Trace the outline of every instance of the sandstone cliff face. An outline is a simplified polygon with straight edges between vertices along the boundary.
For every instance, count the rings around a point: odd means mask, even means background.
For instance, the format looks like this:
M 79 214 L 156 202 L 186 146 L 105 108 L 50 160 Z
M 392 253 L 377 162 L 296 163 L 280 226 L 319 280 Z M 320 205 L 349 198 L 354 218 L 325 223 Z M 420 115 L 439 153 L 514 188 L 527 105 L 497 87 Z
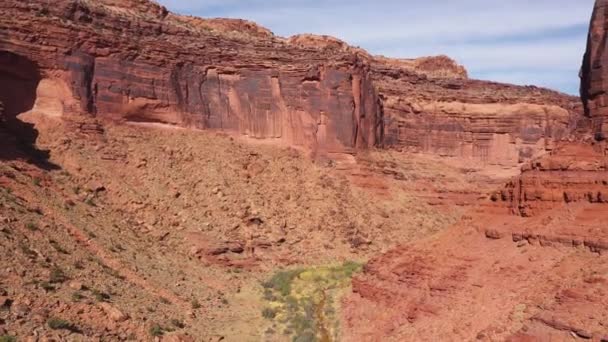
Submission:
M 598 139 L 606 139 L 608 132 L 608 127 L 605 123 L 608 112 L 608 95 L 605 93 L 608 88 L 608 64 L 606 60 L 605 52 L 608 47 L 606 24 L 608 21 L 608 1 L 604 0 L 596 0 L 590 26 L 587 45 L 587 49 L 585 54 L 581 71 L 581 95 L 585 108 L 586 115 L 590 118 L 592 130 Z
M 374 145 L 380 138 L 376 131 L 381 115 L 366 65 L 354 54 L 340 51 L 296 48 L 245 22 L 216 20 L 206 21 L 169 14 L 166 9 L 146 1 L 65 1 L 57 1 L 51 6 L 45 1 L 5 1 L 0 6 L 5 14 L 0 24 L 0 51 L 9 51 L 12 57 L 34 66 L 23 71 L 40 70 L 43 80 L 36 93 L 57 93 L 53 111 L 66 113 L 79 111 L 105 118 L 164 123 L 190 127 L 227 130 L 256 138 L 270 138 L 313 149 L 344 151 Z
M 534 87 L 520 87 L 468 79 L 466 70 L 445 56 L 398 60 L 375 56 L 329 36 L 299 35 L 285 40 L 251 22 L 229 19 L 204 19 L 174 15 L 163 7 L 145 0 L 57 1 L 51 6 L 46 0 L 24 1 L 4 1 L 0 7 L 5 14 L 0 22 L 0 50 L 5 66 L 17 61 L 22 66 L 16 71 L 0 67 L 2 94 L 9 118 L 30 107 L 54 115 L 85 113 L 102 118 L 142 122 L 153 122 L 197 128 L 223 130 L 258 139 L 269 139 L 315 151 L 346 152 L 377 145 L 464 158 L 511 167 L 553 147 L 553 143 L 570 133 L 580 112 L 573 97 Z M 13 91 L 15 82 L 23 85 L 17 105 Z M 23 104 L 34 101 L 32 106 Z
M 373 65 L 374 80 L 383 99 L 385 119 L 385 142 L 388 146 L 443 155 L 479 160 L 486 163 L 513 166 L 534 156 L 552 149 L 555 142 L 561 140 L 571 132 L 582 112 L 577 98 L 535 87 L 522 87 L 468 79 L 465 71 L 460 70 L 459 66 L 444 57 L 439 61 L 426 60 L 415 68 L 383 59 L 377 60 Z

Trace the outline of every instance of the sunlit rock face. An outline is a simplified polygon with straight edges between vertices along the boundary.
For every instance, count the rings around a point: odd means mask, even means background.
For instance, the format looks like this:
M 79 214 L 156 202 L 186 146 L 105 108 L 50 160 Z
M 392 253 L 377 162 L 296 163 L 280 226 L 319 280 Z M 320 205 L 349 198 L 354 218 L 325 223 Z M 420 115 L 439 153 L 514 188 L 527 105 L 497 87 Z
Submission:
M 587 45 L 587 49 L 585 54 L 581 71 L 581 95 L 585 108 L 586 115 L 591 118 L 592 127 L 597 139 L 600 140 L 605 139 L 608 133 L 608 126 L 606 123 L 606 117 L 608 117 L 608 95 L 605 93 L 608 88 L 608 58 L 605 53 L 608 46 L 606 40 L 607 36 L 608 12 L 608 1 L 602 0 L 596 0 L 590 25 Z
M 0 27 L 0 51 L 30 62 L 38 72 L 32 98 L 34 110 L 54 116 L 84 114 L 112 120 L 167 124 L 193 128 L 221 130 L 251 138 L 269 140 L 318 152 L 352 153 L 362 148 L 378 146 L 463 158 L 510 167 L 552 149 L 555 142 L 568 135 L 581 112 L 576 98 L 536 87 L 522 87 L 468 79 L 467 69 L 445 56 L 410 59 L 393 59 L 372 55 L 335 38 L 326 36 L 300 35 L 285 39 L 251 22 L 231 19 L 204 19 L 175 15 L 155 3 L 142 0 L 118 1 L 55 1 L 51 7 L 47 1 L 4 1 L 0 6 L 5 14 Z M 11 84 L 14 77 L 5 72 L 11 67 L 1 67 L 3 83 Z M 2 99 L 8 108 L 15 103 Z

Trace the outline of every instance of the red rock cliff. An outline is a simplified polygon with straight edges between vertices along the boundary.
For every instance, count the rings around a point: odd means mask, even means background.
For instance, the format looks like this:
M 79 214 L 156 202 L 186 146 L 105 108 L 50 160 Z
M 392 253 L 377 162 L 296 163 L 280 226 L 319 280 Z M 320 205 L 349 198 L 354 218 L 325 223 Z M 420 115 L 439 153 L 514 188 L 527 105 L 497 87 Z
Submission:
M 525 87 L 468 79 L 464 69 L 444 56 L 434 59 L 425 59 L 421 62 L 392 60 L 384 58 L 376 59 L 373 65 L 373 78 L 383 99 L 385 119 L 385 143 L 389 146 L 411 150 L 477 160 L 487 163 L 514 166 L 534 156 L 550 151 L 556 142 L 569 135 L 581 114 L 580 102 L 577 98 L 533 86 Z
M 581 72 L 581 97 L 583 101 L 586 115 L 590 118 L 590 121 L 593 132 L 598 138 L 605 139 L 608 132 L 608 127 L 605 123 L 608 112 L 608 95 L 605 93 L 608 88 L 608 62 L 605 52 L 608 47 L 607 39 L 608 35 L 606 28 L 608 21 L 608 1 L 604 0 L 596 0 L 591 20 L 586 51 Z
M 378 145 L 464 158 L 508 166 L 512 166 L 552 149 L 554 143 L 570 133 L 579 114 L 575 98 L 535 87 L 522 87 L 467 79 L 467 71 L 446 56 L 399 60 L 372 56 L 337 39 L 325 36 L 300 35 L 285 40 L 251 22 L 229 19 L 204 19 L 174 15 L 163 7 L 146 0 L 56 1 L 52 4 L 43 0 L 26 1 L 7 0 L 0 4 L 3 14 L 0 24 L 0 58 L 8 68 L 0 66 L 0 100 L 4 100 L 8 117 L 32 108 L 53 115 L 84 112 L 104 118 L 144 122 L 155 122 L 198 128 L 219 129 L 261 139 L 274 139 L 313 150 L 347 152 L 363 147 Z
M 3 1 L 0 5 L 3 15 L 0 25 L 0 52 L 28 66 L 16 72 L 3 71 L 3 79 L 12 80 L 2 86 L 4 92 L 12 81 L 36 70 L 40 70 L 39 85 L 36 91 L 38 105 L 42 106 L 41 97 L 52 97 L 52 111 L 57 114 L 80 111 L 107 118 L 166 123 L 190 127 L 218 129 L 235 132 L 257 138 L 276 138 L 291 144 L 331 151 L 347 151 L 376 144 L 381 137 L 376 132 L 381 115 L 367 65 L 356 55 L 349 52 L 295 47 L 275 38 L 270 32 L 245 21 L 229 20 L 204 20 L 170 14 L 165 8 L 146 1 L 80 1 L 60 0 L 51 5 L 46 1 Z M 10 97 L 2 98 L 10 108 Z

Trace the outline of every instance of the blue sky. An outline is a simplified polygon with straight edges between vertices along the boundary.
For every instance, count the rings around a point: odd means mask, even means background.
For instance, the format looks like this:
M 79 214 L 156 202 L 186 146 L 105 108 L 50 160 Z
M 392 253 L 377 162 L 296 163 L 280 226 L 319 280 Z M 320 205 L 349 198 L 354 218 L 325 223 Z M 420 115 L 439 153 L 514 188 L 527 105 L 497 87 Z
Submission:
M 578 94 L 578 73 L 585 48 L 587 31 L 594 0 L 370 0 L 366 1 L 356 0 L 159 0 L 162 4 L 174 12 L 205 17 L 221 17 L 240 18 L 252 20 L 268 28 L 278 35 L 286 37 L 299 33 L 310 33 L 331 35 L 363 48 L 374 54 L 404 58 L 443 54 L 449 55 L 467 68 L 471 77 L 520 84 L 531 84 L 543 86 L 573 94 Z

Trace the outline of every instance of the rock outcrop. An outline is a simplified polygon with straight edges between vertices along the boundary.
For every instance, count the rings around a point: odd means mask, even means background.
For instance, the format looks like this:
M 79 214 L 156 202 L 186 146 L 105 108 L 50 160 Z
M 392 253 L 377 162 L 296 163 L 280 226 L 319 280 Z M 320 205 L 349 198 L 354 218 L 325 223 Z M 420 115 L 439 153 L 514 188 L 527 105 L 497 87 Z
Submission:
M 467 79 L 466 69 L 445 56 L 398 60 L 372 56 L 365 51 L 328 36 L 300 35 L 286 39 L 275 36 L 268 30 L 248 21 L 231 19 L 203 19 L 172 14 L 163 7 L 145 0 L 57 1 L 52 4 L 39 0 L 25 2 L 9 0 L 0 4 L 4 14 L 0 24 L 0 49 L 3 60 L 19 60 L 23 66 L 19 78 L 28 73 L 34 73 L 26 93 L 35 100 L 34 109 L 55 115 L 85 113 L 106 119 L 161 123 L 196 128 L 223 130 L 258 139 L 270 139 L 316 151 L 345 152 L 376 145 L 475 159 L 490 163 L 512 166 L 534 155 L 551 149 L 554 142 L 569 134 L 580 111 L 573 104 L 574 98 L 536 87 L 520 87 Z M 14 73 L 2 67 L 1 97 L 8 109 L 9 116 L 17 114 L 10 85 L 15 83 Z
M 5 1 L 0 6 L 4 14 L 0 26 L 0 50 L 35 65 L 40 71 L 44 80 L 37 89 L 38 94 L 57 93 L 52 104 L 53 112 L 83 112 L 102 118 L 161 123 L 190 127 L 226 130 L 256 138 L 279 139 L 289 144 L 330 151 L 347 151 L 376 144 L 382 138 L 376 131 L 382 118 L 366 64 L 356 55 L 346 51 L 300 48 L 286 43 L 253 24 L 234 20 L 204 20 L 170 14 L 165 8 L 147 1 L 77 1 L 63 0 L 50 4 L 45 1 Z M 3 84 L 2 92 L 9 87 Z
M 436 60 L 424 59 L 420 62 L 405 61 L 401 62 L 384 58 L 376 60 L 373 66 L 373 78 L 383 99 L 385 122 L 385 144 L 397 148 L 477 160 L 492 164 L 513 166 L 552 149 L 557 142 L 570 134 L 582 113 L 578 99 L 552 91 L 535 87 L 524 87 L 467 79 L 465 70 L 444 56 Z
M 493 195 L 492 199 L 496 201 L 501 200 L 508 202 L 513 213 L 524 216 L 532 216 L 548 209 L 570 203 L 582 202 L 598 204 L 608 203 L 608 157 L 603 146 L 598 144 L 594 145 L 587 143 L 567 143 L 562 145 L 550 154 L 527 163 L 522 169 L 522 174 L 507 185 L 505 189 Z
M 605 93 L 608 88 L 608 62 L 606 59 L 605 52 L 608 47 L 607 39 L 608 35 L 606 28 L 606 24 L 608 21 L 608 1 L 604 0 L 596 0 L 591 20 L 586 51 L 581 72 L 581 95 L 585 109 L 585 113 L 590 119 L 593 132 L 598 140 L 605 139 L 608 135 L 608 126 L 605 121 L 608 116 L 608 94 Z

